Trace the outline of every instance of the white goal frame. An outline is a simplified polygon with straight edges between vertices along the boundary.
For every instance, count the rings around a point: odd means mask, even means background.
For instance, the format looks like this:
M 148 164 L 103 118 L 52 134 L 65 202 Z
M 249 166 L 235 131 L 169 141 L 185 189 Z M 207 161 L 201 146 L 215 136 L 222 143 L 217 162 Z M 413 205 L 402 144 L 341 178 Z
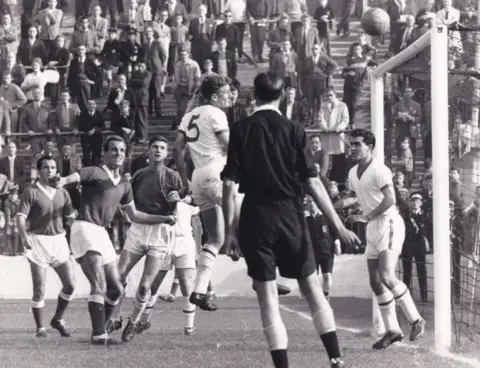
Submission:
M 373 70 L 370 75 L 371 87 L 371 130 L 377 139 L 373 157 L 384 163 L 385 142 L 384 79 L 386 74 L 405 63 L 427 47 L 431 47 L 430 60 L 432 115 L 432 162 L 433 184 L 433 221 L 435 250 L 434 255 L 434 311 L 435 349 L 440 352 L 448 352 L 451 347 L 452 338 L 451 305 L 451 276 L 449 271 L 451 267 L 450 242 L 449 196 L 449 170 L 448 91 L 448 31 L 445 25 L 435 25 L 432 29 L 408 47 Z M 384 334 L 385 330 L 375 296 L 373 296 L 373 333 L 378 334 Z

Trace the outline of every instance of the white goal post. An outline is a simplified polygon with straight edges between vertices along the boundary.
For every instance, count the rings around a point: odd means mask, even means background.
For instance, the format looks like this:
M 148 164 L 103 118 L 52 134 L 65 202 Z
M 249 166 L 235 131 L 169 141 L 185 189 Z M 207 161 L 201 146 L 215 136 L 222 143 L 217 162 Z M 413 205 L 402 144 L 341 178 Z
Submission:
M 385 141 L 384 80 L 385 75 L 414 57 L 430 45 L 430 61 L 432 116 L 432 155 L 433 191 L 433 221 L 435 250 L 434 255 L 434 310 L 435 348 L 440 351 L 447 351 L 451 348 L 452 334 L 451 311 L 450 241 L 449 196 L 449 159 L 448 82 L 448 31 L 445 25 L 435 25 L 432 29 L 421 37 L 408 47 L 373 70 L 370 75 L 371 85 L 371 129 L 376 138 L 376 147 L 374 151 L 374 157 L 384 163 Z M 385 329 L 375 297 L 373 297 L 373 333 L 382 334 Z

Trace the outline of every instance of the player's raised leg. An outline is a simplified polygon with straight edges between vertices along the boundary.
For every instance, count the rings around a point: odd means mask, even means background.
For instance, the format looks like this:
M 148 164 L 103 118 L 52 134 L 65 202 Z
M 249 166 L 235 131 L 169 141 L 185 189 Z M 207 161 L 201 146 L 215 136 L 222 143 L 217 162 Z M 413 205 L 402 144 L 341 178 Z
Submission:
M 55 267 L 54 268 L 62 284 L 62 288 L 57 299 L 57 305 L 55 313 L 50 323 L 51 327 L 57 330 L 64 337 L 70 337 L 70 332 L 64 320 L 64 314 L 71 300 L 72 300 L 75 286 L 75 274 L 72 262 L 69 260 Z
M 44 311 L 45 301 L 44 301 L 47 267 L 42 267 L 36 264 L 31 261 L 29 261 L 32 279 L 33 289 L 33 293 L 32 300 L 31 304 L 32 312 L 36 325 L 36 337 L 47 337 L 48 335 L 46 329 L 44 325 Z

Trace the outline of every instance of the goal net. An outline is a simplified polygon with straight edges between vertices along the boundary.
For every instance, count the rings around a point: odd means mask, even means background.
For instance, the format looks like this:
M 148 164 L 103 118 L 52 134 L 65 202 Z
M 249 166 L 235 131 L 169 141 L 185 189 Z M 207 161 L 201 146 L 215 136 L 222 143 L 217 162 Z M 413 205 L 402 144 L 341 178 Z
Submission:
M 409 287 L 421 313 L 434 322 L 436 347 L 449 349 L 453 341 L 456 347 L 480 344 L 480 136 L 478 131 L 480 84 L 480 30 L 459 25 L 454 28 L 436 24 L 412 44 L 377 68 L 372 74 L 371 83 L 372 98 L 371 105 L 372 129 L 380 142 L 376 154 L 377 158 L 384 159 L 395 175 L 398 188 L 406 187 L 398 192 L 410 204 L 412 211 L 407 222 L 407 235 L 398 269 L 399 276 Z M 409 149 L 414 157 L 413 169 L 407 160 Z M 421 215 L 414 214 L 419 203 L 423 206 Z

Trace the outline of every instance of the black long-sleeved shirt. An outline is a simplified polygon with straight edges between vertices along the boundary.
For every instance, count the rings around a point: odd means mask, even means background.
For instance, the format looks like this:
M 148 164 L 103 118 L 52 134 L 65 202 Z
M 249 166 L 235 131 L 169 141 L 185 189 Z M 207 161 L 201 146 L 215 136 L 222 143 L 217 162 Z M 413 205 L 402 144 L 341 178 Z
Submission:
M 317 176 L 315 170 L 305 155 L 306 139 L 306 133 L 301 125 L 282 116 L 278 110 L 265 107 L 247 118 L 233 125 L 231 129 L 227 163 L 221 175 L 222 180 L 226 178 L 239 183 L 239 191 L 249 199 L 258 203 L 269 203 L 273 201 L 298 198 L 303 196 L 303 185 L 308 178 Z
M 255 19 L 269 19 L 271 11 L 270 0 L 247 0 L 246 5 L 246 10 L 247 18 L 251 17 Z

